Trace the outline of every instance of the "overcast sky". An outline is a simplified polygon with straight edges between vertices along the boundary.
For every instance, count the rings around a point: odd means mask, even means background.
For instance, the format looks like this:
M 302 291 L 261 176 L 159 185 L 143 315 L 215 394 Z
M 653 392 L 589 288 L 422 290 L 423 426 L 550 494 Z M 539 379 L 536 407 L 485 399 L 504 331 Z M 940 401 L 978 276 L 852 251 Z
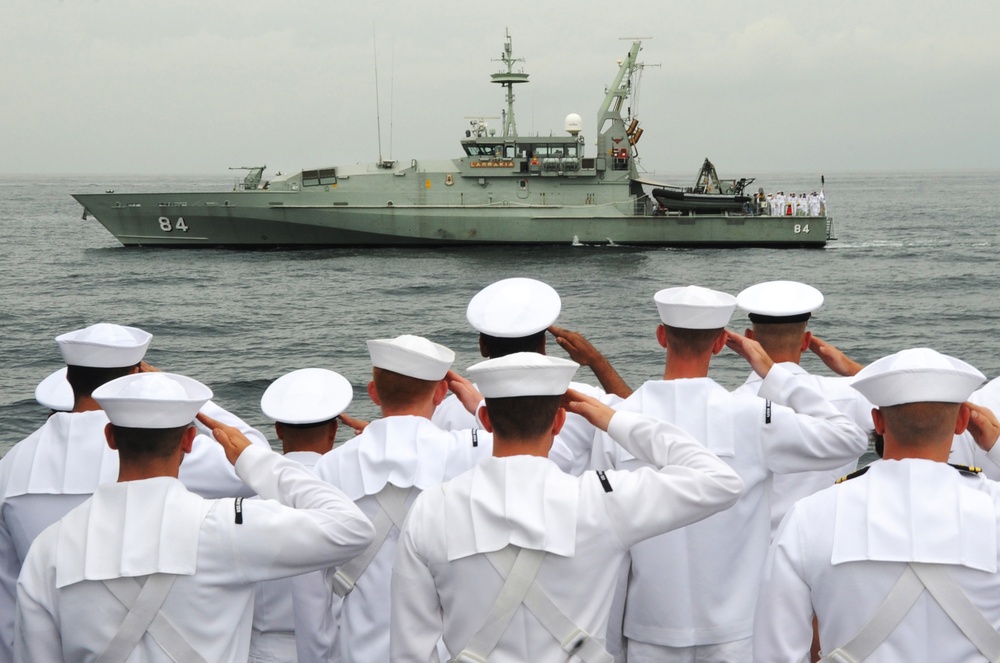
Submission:
M 508 29 L 531 82 L 516 88 L 519 133 L 561 133 L 566 113 L 580 113 L 592 154 L 597 108 L 630 44 L 620 38 L 646 37 L 639 61 L 660 66 L 644 69 L 636 110 L 645 132 L 639 146 L 645 170 L 693 173 L 708 155 L 724 177 L 773 172 L 1000 169 L 1000 1 L 988 0 L 939 1 L 842 0 L 837 3 L 807 3 L 796 0 L 737 2 L 538 0 L 533 2 L 270 0 L 66 0 L 5 1 L 0 26 L 0 173 L 226 174 L 226 167 L 268 164 L 270 172 L 369 161 L 379 157 L 374 63 L 377 56 L 383 156 L 406 160 L 456 157 L 469 116 L 498 116 L 503 105 L 502 88 L 490 83 Z

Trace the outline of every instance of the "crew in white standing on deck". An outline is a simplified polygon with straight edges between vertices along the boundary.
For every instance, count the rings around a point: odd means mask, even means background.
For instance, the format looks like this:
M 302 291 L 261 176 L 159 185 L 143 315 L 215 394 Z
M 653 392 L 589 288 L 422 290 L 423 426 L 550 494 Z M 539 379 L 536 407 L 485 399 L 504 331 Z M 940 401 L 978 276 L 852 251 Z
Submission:
M 391 339 L 369 340 L 367 344 L 373 368 L 368 392 L 374 403 L 379 406 L 384 417 L 370 423 L 361 434 L 336 448 L 317 462 L 315 469 L 317 476 L 341 488 L 376 525 L 376 539 L 360 557 L 337 570 L 332 589 L 343 598 L 339 616 L 339 660 L 343 663 L 389 661 L 389 587 L 399 534 L 405 515 L 418 494 L 469 469 L 492 454 L 492 435 L 483 430 L 443 431 L 431 422 L 430 416 L 448 393 L 447 377 L 455 355 L 450 349 L 419 336 L 404 335 Z M 306 633 L 323 629 L 320 623 L 306 629 Z M 324 621 L 328 614 L 317 612 L 312 617 Z
M 751 660 L 753 613 L 760 576 L 770 537 L 767 487 L 773 474 L 837 467 L 860 455 L 867 446 L 867 437 L 851 420 L 836 410 L 816 389 L 770 359 L 757 342 L 724 330 L 737 303 L 732 295 L 696 286 L 663 289 L 653 297 L 663 323 L 657 327 L 657 340 L 667 351 L 663 379 L 645 382 L 617 409 L 659 417 L 690 433 L 742 476 L 746 491 L 733 507 L 695 524 L 633 545 L 624 626 L 629 662 L 712 660 L 721 663 L 745 663 Z M 708 376 L 711 359 L 727 345 L 744 357 L 763 379 L 758 396 L 732 394 Z M 595 442 L 595 466 L 635 469 L 647 464 L 605 438 Z
M 119 452 L 118 482 L 99 485 L 92 497 L 41 533 L 31 547 L 18 582 L 15 662 L 45 663 L 102 660 L 112 661 L 242 663 L 248 660 L 255 582 L 304 573 L 342 563 L 364 550 L 374 535 L 372 524 L 339 490 L 315 478 L 302 466 L 248 440 L 239 430 L 197 413 L 213 394 L 205 385 L 183 376 L 157 372 L 123 376 L 97 388 L 92 396 L 107 412 L 106 443 Z M 265 500 L 205 499 L 188 491 L 176 476 L 198 432 L 191 423 L 197 414 L 210 427 L 239 476 Z
M 428 662 L 441 635 L 455 660 L 499 663 L 533 661 L 609 661 L 603 645 L 613 586 L 629 544 L 694 521 L 732 504 L 743 485 L 735 473 L 690 436 L 670 424 L 632 413 L 617 413 L 597 400 L 566 390 L 578 365 L 572 361 L 525 352 L 485 361 L 468 370 L 487 400 L 479 418 L 495 434 L 494 456 L 458 478 L 425 491 L 415 502 L 404 526 L 392 580 L 391 660 L 395 663 Z M 564 395 L 568 407 L 655 467 L 631 472 L 589 472 L 577 477 L 562 472 L 546 455 L 567 414 L 560 405 Z
M 484 358 L 497 358 L 518 352 L 546 353 L 546 331 L 550 331 L 572 359 L 590 366 L 604 389 L 575 382 L 569 387 L 610 404 L 615 404 L 632 392 L 606 358 L 579 334 L 553 326 L 561 311 L 561 298 L 551 286 L 535 279 L 516 277 L 497 281 L 479 291 L 471 300 L 467 308 L 467 320 L 479 333 L 479 351 Z M 549 456 L 564 471 L 577 475 L 587 468 L 595 428 L 582 417 L 570 412 L 566 424 L 557 437 Z M 436 410 L 432 419 L 441 428 L 452 430 L 479 426 L 474 417 L 455 395 L 447 398 Z
M 858 373 L 853 384 L 878 408 L 873 414 L 877 432 L 885 436 L 884 459 L 873 462 L 840 484 L 798 501 L 783 522 L 770 552 L 757 608 L 753 660 L 757 663 L 800 663 L 811 646 L 813 614 L 817 615 L 822 661 L 864 661 L 868 663 L 940 663 L 944 661 L 1000 661 L 1000 587 L 998 537 L 1000 526 L 1000 486 L 970 469 L 946 465 L 953 436 L 968 427 L 985 449 L 994 449 L 1000 426 L 992 412 L 964 402 L 985 379 L 981 372 L 960 360 L 923 348 L 903 351 L 874 362 Z
M 812 335 L 807 329 L 811 315 L 823 305 L 824 297 L 818 289 L 803 283 L 783 280 L 765 282 L 748 287 L 737 295 L 737 306 L 748 313 L 752 328 L 745 331 L 746 337 L 758 341 L 772 360 L 803 380 L 807 380 L 838 410 L 849 417 L 857 426 L 870 435 L 874 429 L 871 412 L 872 404 L 858 391 L 852 387 L 848 377 L 810 375 L 800 364 L 802 353 L 811 347 Z M 771 524 L 773 533 L 790 506 L 800 498 L 833 485 L 835 481 L 856 469 L 858 458 L 853 458 L 843 465 L 832 469 L 774 475 L 770 491 Z M 752 370 L 745 383 L 733 391 L 734 394 L 757 395 L 763 379 Z
M 258 583 L 255 594 L 249 663 L 326 663 L 337 659 L 334 655 L 335 615 L 330 609 L 332 593 L 322 570 L 302 575 Z M 265 416 L 275 421 L 275 433 L 281 442 L 284 457 L 296 461 L 311 471 L 319 459 L 333 448 L 338 429 L 338 417 L 349 407 L 354 392 L 349 381 L 338 373 L 322 368 L 304 368 L 285 374 L 268 386 L 261 399 L 260 406 Z
M 156 370 L 142 362 L 153 335 L 140 329 L 107 323 L 97 324 L 58 336 L 56 343 L 67 367 L 66 376 L 73 393 L 72 411 L 55 413 L 36 431 L 13 447 L 0 461 L 0 660 L 10 660 L 14 622 L 15 582 L 30 544 L 41 531 L 88 498 L 100 484 L 115 482 L 119 469 L 118 454 L 106 445 L 104 432 L 109 419 L 92 396 L 93 390 L 112 379 L 142 370 Z M 253 494 L 239 479 L 217 443 L 206 435 L 197 435 L 180 471 L 180 478 L 187 488 L 205 498 Z M 257 445 L 269 446 L 264 436 L 236 417 L 209 401 L 202 411 L 219 420 L 237 427 Z M 59 389 L 50 383 L 40 395 L 48 401 L 54 392 L 59 402 L 51 405 L 63 405 Z

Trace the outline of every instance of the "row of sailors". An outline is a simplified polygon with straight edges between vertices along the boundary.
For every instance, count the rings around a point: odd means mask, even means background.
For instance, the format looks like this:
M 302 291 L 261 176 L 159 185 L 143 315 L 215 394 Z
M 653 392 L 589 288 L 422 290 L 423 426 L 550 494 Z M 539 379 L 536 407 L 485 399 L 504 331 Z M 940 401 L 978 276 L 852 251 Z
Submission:
M 772 216 L 809 216 L 813 217 L 826 216 L 825 194 L 822 189 L 818 192 L 814 191 L 808 194 L 785 193 L 781 191 L 773 194 L 758 194 L 757 203 L 762 213 L 766 213 Z
M 384 417 L 367 424 L 345 416 L 353 391 L 347 379 L 327 369 L 302 369 L 275 380 L 260 400 L 285 454 L 273 453 L 263 435 L 213 403 L 211 389 L 191 378 L 157 371 L 143 361 L 151 336 L 138 329 L 103 323 L 57 337 L 74 395 L 72 412 L 59 412 L 0 460 L 0 629 L 4 661 L 200 661 L 795 661 L 808 660 L 813 639 L 829 660 L 912 661 L 969 660 L 1000 655 L 997 559 L 999 484 L 946 460 L 981 461 L 1000 477 L 1000 423 L 982 403 L 997 404 L 996 388 L 969 364 L 928 349 L 905 350 L 862 367 L 806 331 L 823 295 L 806 284 L 780 281 L 756 285 L 735 296 L 694 286 L 663 289 L 653 297 L 662 323 L 655 336 L 666 352 L 664 375 L 632 391 L 600 353 L 579 334 L 555 327 L 560 296 L 545 283 L 519 277 L 494 283 L 472 298 L 467 313 L 486 359 L 467 370 L 474 383 L 452 371 L 453 351 L 415 335 L 368 341 L 373 376 L 367 390 Z M 746 358 L 752 373 L 732 394 L 708 377 L 711 358 L 726 346 Z M 604 389 L 572 382 L 578 362 L 545 356 L 546 330 L 570 356 L 591 367 Z M 883 437 L 882 457 L 851 480 L 830 488 L 834 477 L 854 469 L 873 432 Z M 841 377 L 810 376 L 798 364 L 808 348 Z M 738 304 L 753 324 L 744 336 L 725 329 Z M 340 421 L 361 433 L 333 449 Z

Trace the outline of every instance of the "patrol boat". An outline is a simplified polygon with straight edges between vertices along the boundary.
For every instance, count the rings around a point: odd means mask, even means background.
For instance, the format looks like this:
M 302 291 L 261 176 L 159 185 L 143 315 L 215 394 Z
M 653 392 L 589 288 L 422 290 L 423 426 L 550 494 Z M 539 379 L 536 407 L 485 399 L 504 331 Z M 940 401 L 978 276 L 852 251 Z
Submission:
M 627 101 L 638 82 L 640 41 L 633 41 L 598 110 L 596 153 L 588 154 L 578 114 L 568 114 L 562 136 L 525 136 L 517 133 L 514 106 L 514 86 L 527 83 L 529 74 L 516 70 L 509 33 L 502 54 L 503 69 L 490 77 L 507 92 L 500 136 L 482 120 L 475 120 L 460 141 L 464 156 L 448 160 L 381 160 L 365 164 L 321 167 L 264 180 L 265 167 L 252 167 L 240 185 L 216 192 L 80 193 L 73 196 L 84 208 L 83 218 L 93 215 L 125 246 L 190 247 L 447 246 L 465 245 L 602 244 L 692 247 L 823 247 L 832 236 L 832 219 L 756 215 L 752 209 L 675 211 L 661 208 L 646 188 L 670 186 L 639 177 L 637 144 L 643 132 Z

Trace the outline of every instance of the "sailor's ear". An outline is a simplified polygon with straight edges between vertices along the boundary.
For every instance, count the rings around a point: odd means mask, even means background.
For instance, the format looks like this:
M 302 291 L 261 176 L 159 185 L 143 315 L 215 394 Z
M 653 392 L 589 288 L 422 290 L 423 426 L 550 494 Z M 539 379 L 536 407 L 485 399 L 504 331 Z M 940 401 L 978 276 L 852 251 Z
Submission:
M 966 430 L 970 421 L 971 411 L 967 403 L 962 403 L 959 410 L 956 422 L 955 435 L 963 434 Z
M 744 336 L 749 339 L 754 340 L 754 333 L 752 329 L 750 328 L 746 328 L 744 332 Z
M 198 433 L 197 429 L 192 425 L 186 428 L 183 434 L 181 442 L 181 447 L 185 455 L 192 452 L 193 442 Z
M 106 440 L 108 445 L 110 449 L 117 451 L 118 448 L 114 438 L 114 432 L 113 425 L 109 422 L 105 427 L 104 431 Z
M 715 355 L 719 354 L 725 346 L 728 339 L 728 335 L 725 329 L 723 329 L 713 344 L 712 349 L 712 354 Z
M 552 429 L 551 429 L 554 436 L 559 434 L 565 424 L 567 416 L 567 410 L 561 406 L 557 410 L 553 422 Z
M 872 408 L 872 417 L 874 425 L 874 431 L 879 435 L 884 435 L 885 429 L 884 418 L 879 408 Z
M 666 326 L 663 324 L 659 324 L 656 329 L 656 337 L 658 342 L 661 347 L 666 348 L 668 347 L 667 343 Z
M 377 406 L 381 406 L 380 400 L 378 394 L 376 386 L 373 380 L 368 383 L 367 387 L 367 391 L 369 396 L 373 403 Z
M 800 349 L 803 353 L 808 350 L 811 342 L 812 336 L 811 331 L 806 331 L 803 336 L 802 343 Z
M 483 429 L 490 433 L 493 433 L 493 427 L 489 415 L 488 409 L 486 405 L 479 408 L 477 415 L 479 420 L 482 425 Z
M 438 382 L 433 395 L 433 403 L 435 407 L 441 404 L 448 394 L 448 383 L 446 379 L 443 379 Z

